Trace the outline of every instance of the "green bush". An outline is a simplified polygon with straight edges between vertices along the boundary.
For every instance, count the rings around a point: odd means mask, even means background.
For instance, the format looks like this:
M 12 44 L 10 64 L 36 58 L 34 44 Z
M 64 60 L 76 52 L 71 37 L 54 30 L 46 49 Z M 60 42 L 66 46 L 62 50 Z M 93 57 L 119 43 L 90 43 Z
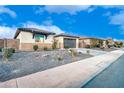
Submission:
M 46 51 L 49 49 L 46 47 L 44 47 L 43 50 Z
M 10 51 L 13 53 L 15 53 L 15 49 L 14 48 L 10 48 Z
M 0 48 L 0 52 L 2 52 L 2 48 Z
M 38 49 L 38 45 L 34 45 L 33 47 L 34 51 L 37 51 Z
M 59 56 L 58 58 L 57 56 L 58 61 L 64 60 L 63 59 L 63 58 Z
M 52 49 L 57 49 L 57 42 L 55 40 L 52 46 Z
M 13 52 L 14 52 L 12 48 L 4 48 L 3 51 L 3 56 L 4 60 L 10 58 L 12 56 Z

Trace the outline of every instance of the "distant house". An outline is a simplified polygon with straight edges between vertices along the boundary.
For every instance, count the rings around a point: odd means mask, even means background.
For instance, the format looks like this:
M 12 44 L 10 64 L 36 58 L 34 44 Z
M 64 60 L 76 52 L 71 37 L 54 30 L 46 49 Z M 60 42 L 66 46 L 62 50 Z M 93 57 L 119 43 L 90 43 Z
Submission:
M 94 47 L 98 45 L 99 45 L 99 46 L 103 44 L 103 40 L 98 38 L 94 38 L 86 37 L 81 37 L 79 40 L 79 47 L 81 48 L 90 47 Z
M 79 37 L 77 36 L 65 34 L 59 34 L 55 36 L 54 37 L 55 41 L 56 39 L 57 44 L 57 48 L 62 48 L 60 49 L 67 48 L 79 48 Z
M 113 46 L 115 42 L 114 41 L 112 38 L 110 38 L 106 40 L 107 44 L 108 45 Z
M 33 50 L 33 45 L 37 45 L 42 48 L 43 47 L 53 48 L 52 47 L 53 40 L 55 33 L 46 31 L 44 30 L 33 28 L 18 28 L 15 34 L 14 39 L 19 39 L 20 41 L 19 46 L 19 50 L 27 50 L 25 51 L 30 50 L 28 51 Z

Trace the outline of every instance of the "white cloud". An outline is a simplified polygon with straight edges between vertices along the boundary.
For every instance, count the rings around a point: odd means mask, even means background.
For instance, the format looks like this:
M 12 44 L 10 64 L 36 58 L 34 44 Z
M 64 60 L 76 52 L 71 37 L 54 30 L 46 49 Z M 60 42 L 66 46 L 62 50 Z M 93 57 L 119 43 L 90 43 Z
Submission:
M 117 39 L 115 38 L 112 40 L 117 41 L 124 41 L 123 39 Z
M 120 26 L 124 25 L 124 12 L 120 12 L 122 13 L 119 13 L 110 17 L 111 20 L 110 23 L 116 25 L 120 25 Z
M 85 11 L 92 12 L 93 10 L 91 6 L 89 5 L 47 5 L 43 7 L 41 7 L 35 12 L 38 13 L 43 13 L 41 12 L 46 11 L 50 13 L 55 13 L 59 14 L 64 13 L 68 13 L 72 15 L 74 15 L 81 11 Z
M 2 26 L 0 26 L 0 38 L 13 38 L 16 31 L 16 28 L 14 27 Z
M 116 25 L 117 26 L 122 30 L 120 34 L 124 34 L 124 12 L 121 12 L 115 15 L 111 16 L 110 17 L 110 24 Z
M 16 17 L 16 13 L 12 10 L 4 6 L 0 6 L 0 14 L 7 14 L 11 16 L 12 17 Z
M 48 26 L 52 25 L 53 21 L 50 19 L 51 20 L 47 20 L 43 21 L 44 26 L 45 25 L 50 25 Z
M 37 28 L 49 31 L 54 32 L 57 34 L 64 33 L 66 32 L 64 31 L 57 26 L 55 25 L 50 24 L 52 25 L 40 25 L 34 22 L 29 21 L 27 22 L 22 24 L 22 27 L 33 28 Z M 17 27 L 1 26 L 0 27 L 0 38 L 13 38 L 15 34 Z
M 107 9 L 116 8 L 120 9 L 124 9 L 124 5 L 103 5 L 99 7 L 101 7 Z
M 64 31 L 60 28 L 58 26 L 54 25 L 50 24 L 52 25 L 40 25 L 34 22 L 29 21 L 25 23 L 24 22 L 23 27 L 32 28 L 37 28 L 49 31 L 57 33 L 58 34 L 66 32 Z

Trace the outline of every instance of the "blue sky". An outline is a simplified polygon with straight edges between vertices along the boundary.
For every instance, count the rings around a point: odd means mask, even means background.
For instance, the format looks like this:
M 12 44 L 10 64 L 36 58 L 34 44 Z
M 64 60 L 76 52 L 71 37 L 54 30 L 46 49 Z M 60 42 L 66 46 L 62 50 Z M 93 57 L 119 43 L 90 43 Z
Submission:
M 61 33 L 76 34 L 74 35 L 93 37 L 106 38 L 110 38 L 110 37 L 116 40 L 123 40 L 124 38 L 124 6 L 99 6 L 86 5 L 78 6 L 80 5 L 70 6 L 59 6 L 61 5 L 55 6 L 48 6 L 50 5 L 43 6 L 33 5 L 35 6 L 28 5 L 26 6 L 22 5 L 18 6 L 14 6 L 10 5 L 12 6 L 0 6 L 0 38 L 11 38 L 14 36 L 15 32 L 18 27 L 33 27 L 42 29 L 55 32 L 58 34 Z

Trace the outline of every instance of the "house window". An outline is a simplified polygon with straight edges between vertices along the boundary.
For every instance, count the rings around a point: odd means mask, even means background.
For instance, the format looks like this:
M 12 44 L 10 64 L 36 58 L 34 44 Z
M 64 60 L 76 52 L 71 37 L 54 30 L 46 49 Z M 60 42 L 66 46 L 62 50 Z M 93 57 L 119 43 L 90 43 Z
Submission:
M 35 42 L 43 42 L 44 38 L 44 35 L 35 34 L 34 39 L 35 37 Z

